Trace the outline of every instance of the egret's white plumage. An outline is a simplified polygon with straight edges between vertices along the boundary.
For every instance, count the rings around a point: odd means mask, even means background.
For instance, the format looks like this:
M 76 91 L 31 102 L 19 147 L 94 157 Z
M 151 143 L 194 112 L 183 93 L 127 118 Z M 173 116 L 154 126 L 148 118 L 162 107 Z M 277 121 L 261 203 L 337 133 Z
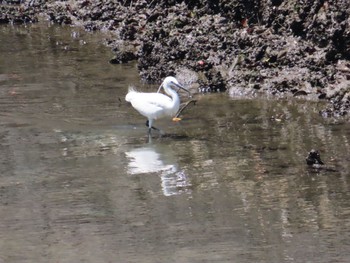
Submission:
M 130 87 L 128 92 L 125 98 L 126 101 L 130 102 L 135 109 L 142 115 L 146 117 L 148 121 L 149 132 L 151 132 L 152 124 L 154 120 L 159 119 L 165 117 L 173 117 L 178 112 L 180 105 L 180 99 L 176 91 L 175 91 L 170 87 L 173 86 L 183 89 L 189 93 L 190 92 L 180 85 L 176 78 L 170 76 L 165 78 L 159 89 L 157 93 L 145 93 L 136 91 L 133 87 Z M 163 95 L 165 94 L 158 93 L 162 87 L 169 96 Z

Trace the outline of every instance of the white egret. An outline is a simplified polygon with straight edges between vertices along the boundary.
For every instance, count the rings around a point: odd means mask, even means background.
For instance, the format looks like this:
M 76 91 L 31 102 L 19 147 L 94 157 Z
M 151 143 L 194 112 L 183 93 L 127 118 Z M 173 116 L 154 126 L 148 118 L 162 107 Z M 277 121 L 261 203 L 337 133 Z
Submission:
M 133 87 L 130 87 L 128 92 L 125 98 L 126 101 L 131 103 L 133 107 L 142 115 L 146 117 L 149 120 L 145 123 L 148 127 L 149 134 L 151 134 L 151 128 L 158 130 L 152 126 L 154 120 L 166 117 L 173 117 L 178 112 L 180 105 L 180 100 L 178 95 L 176 91 L 170 87 L 173 86 L 184 90 L 190 94 L 190 92 L 181 85 L 179 83 L 175 77 L 169 76 L 164 79 L 164 80 L 160 86 L 157 93 L 144 93 L 136 91 Z M 169 96 L 159 93 L 159 92 L 162 87 Z

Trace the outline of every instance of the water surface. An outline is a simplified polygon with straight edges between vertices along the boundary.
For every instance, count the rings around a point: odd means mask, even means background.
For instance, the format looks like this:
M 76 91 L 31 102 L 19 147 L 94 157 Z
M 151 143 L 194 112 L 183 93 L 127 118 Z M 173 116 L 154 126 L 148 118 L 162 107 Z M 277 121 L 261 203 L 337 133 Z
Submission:
M 135 64 L 111 65 L 107 62 L 113 54 L 100 43 L 107 35 L 86 33 L 77 28 L 65 28 L 43 25 L 30 26 L 0 26 L 0 164 L 0 221 L 0 262 L 267 262 L 348 262 L 350 258 L 350 196 L 349 191 L 350 125 L 341 121 L 325 120 L 319 117 L 320 103 L 290 99 L 272 100 L 260 99 L 233 99 L 224 94 L 196 95 L 197 104 L 184 112 L 182 122 L 176 123 L 166 119 L 155 123 L 167 133 L 162 137 L 155 134 L 149 142 L 144 118 L 123 101 L 128 85 L 133 84 L 146 91 L 156 90 L 156 87 L 142 85 L 138 77 Z M 318 170 L 306 167 L 305 157 L 312 148 L 318 148 L 329 169 Z

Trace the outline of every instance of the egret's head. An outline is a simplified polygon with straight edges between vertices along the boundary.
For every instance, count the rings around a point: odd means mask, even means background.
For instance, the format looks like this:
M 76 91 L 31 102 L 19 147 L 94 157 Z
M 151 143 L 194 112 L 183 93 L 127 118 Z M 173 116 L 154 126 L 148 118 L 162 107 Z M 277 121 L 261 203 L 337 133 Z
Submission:
M 190 94 L 190 92 L 186 89 L 179 83 L 175 77 L 169 76 L 165 78 L 158 90 L 158 93 L 163 86 L 164 90 L 168 93 L 166 90 L 167 89 L 172 87 L 170 86 L 174 86 L 180 89 L 182 89 Z
M 163 86 L 168 87 L 173 86 L 177 86 L 177 87 L 181 86 L 180 84 L 175 77 L 169 76 L 165 78 L 163 82 Z

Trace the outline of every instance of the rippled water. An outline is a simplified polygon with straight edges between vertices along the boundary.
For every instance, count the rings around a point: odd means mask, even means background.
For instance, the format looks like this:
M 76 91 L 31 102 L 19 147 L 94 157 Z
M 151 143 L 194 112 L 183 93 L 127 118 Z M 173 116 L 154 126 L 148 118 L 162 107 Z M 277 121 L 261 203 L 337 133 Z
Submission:
M 160 138 L 156 133 L 149 142 L 144 118 L 123 101 L 128 85 L 132 84 L 149 91 L 158 88 L 141 85 L 134 63 L 120 66 L 108 64 L 111 52 L 99 43 L 106 35 L 86 33 L 77 28 L 64 28 L 42 25 L 29 26 L 0 26 L 0 140 L 1 144 L 0 167 L 0 262 L 267 262 L 350 262 L 350 174 L 350 125 L 341 121 L 323 120 L 318 116 L 319 104 L 292 99 L 273 101 L 262 99 L 233 99 L 224 94 L 196 95 L 197 104 L 184 112 L 182 122 L 176 123 L 166 120 L 155 122 L 168 134 Z M 304 159 L 311 148 L 318 148 L 328 168 L 320 170 L 307 168 Z

